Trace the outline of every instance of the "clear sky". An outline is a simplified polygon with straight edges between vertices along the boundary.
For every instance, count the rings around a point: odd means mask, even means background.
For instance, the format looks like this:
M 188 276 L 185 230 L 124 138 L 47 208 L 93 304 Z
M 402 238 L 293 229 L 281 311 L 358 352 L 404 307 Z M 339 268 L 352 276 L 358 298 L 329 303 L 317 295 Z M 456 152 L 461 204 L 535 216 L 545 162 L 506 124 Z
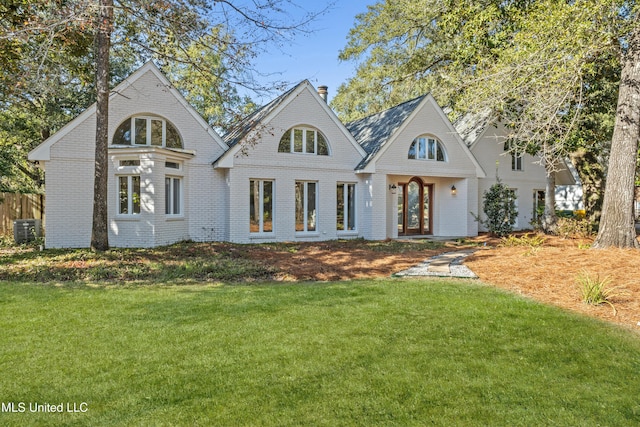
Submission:
M 315 87 L 325 85 L 329 87 L 329 100 L 334 96 L 339 85 L 355 74 L 356 62 L 340 62 L 337 54 L 345 47 L 349 30 L 354 26 L 356 15 L 367 11 L 367 5 L 373 5 L 378 0 L 337 0 L 327 13 L 323 15 L 310 25 L 311 34 L 300 34 L 293 40 L 291 45 L 285 45 L 279 50 L 275 48 L 266 53 L 259 55 L 256 61 L 256 67 L 262 74 L 275 74 L 269 77 L 259 77 L 257 80 L 266 82 L 276 80 L 286 81 L 295 84 L 307 78 Z M 297 4 L 309 11 L 317 11 L 322 9 L 330 0 L 293 0 Z M 270 98 L 255 101 L 269 102 Z

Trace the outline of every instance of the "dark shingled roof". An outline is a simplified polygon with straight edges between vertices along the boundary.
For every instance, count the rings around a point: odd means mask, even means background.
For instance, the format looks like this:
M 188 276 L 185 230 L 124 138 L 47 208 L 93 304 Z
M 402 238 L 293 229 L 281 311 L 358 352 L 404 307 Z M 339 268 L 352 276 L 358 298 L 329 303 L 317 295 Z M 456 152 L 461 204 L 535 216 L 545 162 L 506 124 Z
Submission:
M 363 169 L 387 142 L 389 139 L 417 107 L 426 96 L 422 96 L 403 103 L 384 111 L 353 122 L 347 123 L 346 127 L 363 149 L 366 151 L 367 155 L 356 168 L 356 170 Z
M 261 123 L 261 121 L 282 103 L 288 96 L 292 92 L 301 85 L 305 84 L 306 79 L 270 102 L 239 121 L 236 125 L 223 136 L 223 141 L 230 147 L 232 147 L 242 140 L 248 133 Z
M 491 115 L 489 111 L 481 113 L 469 113 L 464 115 L 457 120 L 452 124 L 467 146 L 471 146 L 482 133 L 490 123 Z

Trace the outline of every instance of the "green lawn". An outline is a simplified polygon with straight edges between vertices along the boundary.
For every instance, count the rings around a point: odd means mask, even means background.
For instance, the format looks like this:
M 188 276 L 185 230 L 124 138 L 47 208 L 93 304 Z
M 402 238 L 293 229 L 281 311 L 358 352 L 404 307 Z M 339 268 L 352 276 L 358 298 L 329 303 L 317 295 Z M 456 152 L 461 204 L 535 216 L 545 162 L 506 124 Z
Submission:
M 640 424 L 640 338 L 622 329 L 513 296 L 472 281 L 390 279 L 334 283 L 237 285 L 131 286 L 45 285 L 0 281 L 0 401 L 26 404 L 25 413 L 0 413 L 0 425 L 127 425 L 271 425 L 275 426 L 414 425 L 516 425 L 619 426 Z M 30 413 L 29 404 L 76 404 L 84 413 Z

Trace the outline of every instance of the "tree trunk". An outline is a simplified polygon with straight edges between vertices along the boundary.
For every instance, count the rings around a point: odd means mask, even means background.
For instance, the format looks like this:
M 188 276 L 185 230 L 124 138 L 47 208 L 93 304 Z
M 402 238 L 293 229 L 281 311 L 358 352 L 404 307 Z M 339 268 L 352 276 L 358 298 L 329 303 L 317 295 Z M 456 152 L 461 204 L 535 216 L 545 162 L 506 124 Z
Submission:
M 109 249 L 108 236 L 108 132 L 109 86 L 109 64 L 110 42 L 113 20 L 113 0 L 100 0 L 98 31 L 96 37 L 96 86 L 97 92 L 95 158 L 94 196 L 93 207 L 93 219 L 91 241 L 91 250 L 102 251 Z
M 595 149 L 588 149 L 582 148 L 571 154 L 571 159 L 579 175 L 582 184 L 584 208 L 586 212 L 586 217 L 590 223 L 597 224 L 600 220 L 604 194 L 603 189 L 605 185 L 605 163 L 609 159 L 603 159 Z
M 555 200 L 556 174 L 552 165 L 545 161 L 546 177 L 545 200 L 545 207 L 541 222 L 541 226 L 543 231 L 548 234 L 553 234 L 556 232 L 558 220 L 555 209 Z
M 622 69 L 614 131 L 612 141 L 602 214 L 599 231 L 593 246 L 595 248 L 617 247 L 624 248 L 636 248 L 640 247 L 637 241 L 633 214 L 634 186 L 638 141 L 640 134 L 640 27 L 636 27 L 628 38 L 628 49 L 622 60 Z

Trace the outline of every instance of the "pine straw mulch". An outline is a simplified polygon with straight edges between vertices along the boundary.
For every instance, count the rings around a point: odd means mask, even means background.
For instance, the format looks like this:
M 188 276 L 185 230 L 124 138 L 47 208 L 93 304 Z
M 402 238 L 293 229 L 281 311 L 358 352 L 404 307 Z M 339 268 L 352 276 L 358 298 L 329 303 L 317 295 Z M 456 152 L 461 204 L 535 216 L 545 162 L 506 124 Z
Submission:
M 501 246 L 499 239 L 481 236 L 476 240 L 486 242 L 488 246 L 479 248 L 474 254 L 466 259 L 465 264 L 484 282 L 543 302 L 630 327 L 636 330 L 640 329 L 640 278 L 638 272 L 640 265 L 640 251 L 632 249 L 590 249 L 591 239 L 563 239 L 558 237 L 544 236 L 544 244 L 537 249 L 523 246 L 513 247 Z M 595 306 L 583 303 L 577 279 L 582 274 L 587 274 L 594 278 L 607 279 L 609 287 L 615 288 L 614 295 L 611 299 L 616 311 L 608 303 Z

